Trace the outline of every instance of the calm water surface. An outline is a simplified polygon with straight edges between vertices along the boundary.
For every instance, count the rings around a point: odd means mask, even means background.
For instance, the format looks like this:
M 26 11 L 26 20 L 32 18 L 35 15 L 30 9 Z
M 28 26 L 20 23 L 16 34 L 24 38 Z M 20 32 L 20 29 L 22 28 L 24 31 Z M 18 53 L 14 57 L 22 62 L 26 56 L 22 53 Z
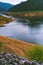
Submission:
M 42 24 L 43 21 L 38 21 L 35 23 L 34 24 L 35 20 L 34 22 L 32 22 L 27 19 L 19 19 L 15 18 L 14 21 L 8 24 L 7 23 L 5 27 L 0 27 L 0 35 L 7 36 L 11 37 L 12 38 L 18 39 L 23 41 L 30 42 L 38 44 L 42 44 L 43 46 L 43 22 Z M 41 23 L 40 24 L 40 22 L 41 22 Z

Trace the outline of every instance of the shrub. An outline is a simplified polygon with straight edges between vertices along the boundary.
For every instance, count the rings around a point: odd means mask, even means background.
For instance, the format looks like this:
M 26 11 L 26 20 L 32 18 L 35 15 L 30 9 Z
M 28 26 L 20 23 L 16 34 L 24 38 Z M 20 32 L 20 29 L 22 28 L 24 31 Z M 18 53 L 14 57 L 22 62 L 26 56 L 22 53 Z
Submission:
M 43 61 L 43 47 L 38 46 L 33 49 L 29 50 L 26 51 L 26 53 L 27 55 L 30 60 L 35 60 L 39 62 L 40 63 L 42 63 Z
M 0 53 L 2 50 L 3 42 L 0 42 Z

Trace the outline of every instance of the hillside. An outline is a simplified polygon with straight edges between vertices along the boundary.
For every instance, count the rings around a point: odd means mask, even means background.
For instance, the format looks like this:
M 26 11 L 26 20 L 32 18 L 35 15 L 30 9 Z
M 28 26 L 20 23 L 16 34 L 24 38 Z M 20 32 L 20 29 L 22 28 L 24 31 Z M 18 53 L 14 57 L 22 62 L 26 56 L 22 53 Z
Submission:
M 27 11 L 34 11 L 39 10 L 37 11 L 42 10 L 43 10 L 43 0 L 29 0 L 25 2 L 21 2 L 21 3 L 17 5 L 12 7 L 13 8 L 11 8 L 8 10 L 12 12 L 16 12 Z
M 8 3 L 0 2 L 0 11 L 5 11 L 12 7 L 13 5 Z

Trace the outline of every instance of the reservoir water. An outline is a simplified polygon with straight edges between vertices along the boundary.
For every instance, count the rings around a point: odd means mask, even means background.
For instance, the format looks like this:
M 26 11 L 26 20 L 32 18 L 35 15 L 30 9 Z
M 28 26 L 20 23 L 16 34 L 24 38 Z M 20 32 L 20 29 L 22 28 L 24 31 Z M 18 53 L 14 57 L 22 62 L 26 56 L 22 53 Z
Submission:
M 33 43 L 36 44 L 38 44 L 43 45 L 43 21 L 36 21 L 38 22 L 34 21 L 32 24 L 31 21 L 25 18 L 25 19 L 14 18 L 14 21 L 10 23 L 6 24 L 6 26 L 4 27 L 0 27 L 0 35 L 6 36 L 20 40 Z M 34 24 L 34 22 L 35 22 L 35 23 Z M 41 23 L 40 24 L 40 22 L 41 22 Z

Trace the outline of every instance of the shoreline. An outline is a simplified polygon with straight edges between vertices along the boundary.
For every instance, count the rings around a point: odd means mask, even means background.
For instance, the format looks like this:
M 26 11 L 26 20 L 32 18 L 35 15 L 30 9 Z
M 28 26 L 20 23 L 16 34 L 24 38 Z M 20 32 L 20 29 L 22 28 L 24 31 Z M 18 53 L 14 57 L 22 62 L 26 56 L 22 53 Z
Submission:
M 10 40 L 15 41 L 22 43 L 29 44 L 34 46 L 36 44 L 33 44 L 29 42 L 27 42 L 20 40 L 13 38 L 6 36 L 4 36 L 0 35 L 0 38 L 5 38 Z
M 31 22 L 38 21 L 36 20 L 41 21 L 39 20 L 43 21 L 43 11 L 38 11 L 34 12 L 6 12 L 6 15 L 15 17 L 20 18 L 25 18 L 31 21 Z
M 4 46 L 3 49 L 5 52 L 9 52 L 13 54 L 15 54 L 22 57 L 26 57 L 25 51 L 29 49 L 31 49 L 37 46 L 34 44 L 25 42 L 11 38 L 4 36 L 0 36 L 0 42 L 4 43 L 3 46 Z
M 9 17 L 5 15 L 1 15 L 0 18 L 0 27 L 3 27 L 6 26 L 4 25 L 13 21 L 13 18 Z
M 23 17 L 21 16 L 26 17 L 30 17 L 39 16 L 43 16 L 43 11 L 32 11 L 28 12 L 6 12 L 6 15 L 15 16 L 20 16 Z

